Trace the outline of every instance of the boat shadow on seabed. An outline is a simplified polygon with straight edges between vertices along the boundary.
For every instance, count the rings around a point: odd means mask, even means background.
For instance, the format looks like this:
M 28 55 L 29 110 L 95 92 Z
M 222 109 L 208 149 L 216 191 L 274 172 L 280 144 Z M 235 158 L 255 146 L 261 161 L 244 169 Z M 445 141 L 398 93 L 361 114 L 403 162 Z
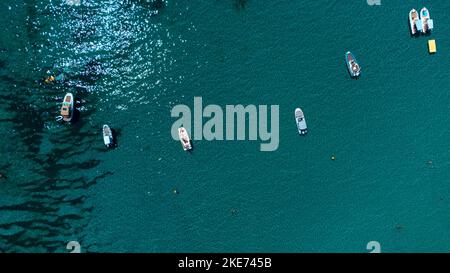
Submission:
M 117 131 L 115 129 L 111 128 L 112 137 L 112 141 L 111 145 L 107 148 L 110 149 L 114 149 L 118 147 L 118 140 L 117 136 L 119 135 Z
M 80 111 L 76 108 L 78 107 L 74 107 L 74 111 L 72 119 L 70 122 L 71 124 L 72 122 L 72 124 L 77 122 L 79 120 L 80 116 Z

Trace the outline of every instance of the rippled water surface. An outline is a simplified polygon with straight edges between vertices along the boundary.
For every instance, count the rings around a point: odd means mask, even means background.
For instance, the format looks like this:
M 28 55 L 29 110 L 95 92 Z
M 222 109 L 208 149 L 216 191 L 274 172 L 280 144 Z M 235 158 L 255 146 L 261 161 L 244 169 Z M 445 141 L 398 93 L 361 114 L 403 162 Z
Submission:
M 0 47 L 0 252 L 66 252 L 67 241 L 78 241 L 85 252 L 287 251 L 291 252 L 332 251 L 366 252 L 367 241 L 378 240 L 385 251 L 449 251 L 449 218 L 450 206 L 449 103 L 450 27 L 448 23 L 450 4 L 443 0 L 427 4 L 437 27 L 430 37 L 410 38 L 408 30 L 407 14 L 412 7 L 420 9 L 423 1 L 383 1 L 381 6 L 369 6 L 365 0 L 342 1 L 140 0 L 1 0 L 0 21 L 3 28 Z M 275 152 L 262 154 L 256 141 L 195 141 L 193 154 L 185 153 L 170 135 L 172 106 L 182 103 L 192 105 L 194 96 L 202 96 L 205 104 L 280 104 L 280 148 Z M 55 121 L 62 98 L 69 91 L 75 95 L 79 112 L 73 124 L 61 124 Z M 348 50 L 356 51 L 363 68 L 363 76 L 357 81 L 349 80 L 342 56 Z M 292 111 L 299 105 L 306 113 L 310 131 L 306 138 L 298 138 Z M 118 147 L 112 151 L 104 148 L 99 130 L 107 122 L 117 133 Z M 432 56 L 427 53 L 427 39 L 437 39 L 438 53 Z M 50 75 L 58 76 L 55 83 L 44 83 Z M 348 16 L 349 9 L 359 16 Z
M 169 96 L 190 72 L 176 72 L 177 62 L 182 61 L 185 56 L 183 33 L 196 30 L 192 23 L 185 22 L 182 27 L 174 28 L 175 19 L 170 15 L 181 16 L 190 9 L 184 4 L 170 4 L 176 10 L 166 11 L 167 3 L 163 1 L 115 1 L 82 1 L 78 6 L 76 1 L 16 1 L 2 2 L 2 26 L 6 27 L 3 32 L 1 54 L 2 120 L 2 173 L 8 178 L 2 181 L 2 190 L 0 234 L 1 238 L 0 249 L 6 251 L 64 251 L 64 242 L 70 239 L 83 241 L 84 233 L 94 207 L 89 197 L 93 186 L 113 174 L 113 170 L 99 168 L 105 151 L 99 143 L 99 129 L 103 123 L 110 122 L 123 113 L 127 119 L 115 127 L 119 136 L 127 123 L 139 122 L 139 118 L 145 118 L 149 123 L 160 118 L 152 116 L 157 109 L 148 105 L 160 105 L 160 96 Z M 74 93 L 78 102 L 79 118 L 75 124 L 56 124 L 55 119 L 61 99 L 67 91 Z M 44 79 L 51 75 L 59 75 L 57 84 L 45 84 Z M 132 113 L 143 105 L 147 105 L 144 112 Z

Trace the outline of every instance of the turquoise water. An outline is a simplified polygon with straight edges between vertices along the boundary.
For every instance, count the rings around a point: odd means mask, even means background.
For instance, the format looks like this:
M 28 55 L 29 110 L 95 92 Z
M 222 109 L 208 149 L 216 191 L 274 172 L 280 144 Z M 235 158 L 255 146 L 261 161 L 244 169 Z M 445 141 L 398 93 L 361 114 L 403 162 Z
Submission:
M 450 176 L 450 74 L 449 1 L 381 1 L 381 6 L 369 6 L 365 0 L 341 1 L 197 1 L 81 0 L 81 6 L 72 6 L 63 1 L 21 1 L 3 0 L 0 21 L 4 29 L 0 41 L 0 173 L 8 178 L 0 178 L 0 252 L 66 252 L 67 241 L 79 241 L 84 252 L 365 252 L 368 241 L 379 241 L 383 252 L 450 252 Z M 202 96 L 204 104 L 280 105 L 280 146 L 276 152 L 259 152 L 259 141 L 194 141 L 195 151 L 187 153 L 170 136 L 172 106 L 179 104 L 193 105 L 193 96 Z M 410 37 L 407 15 L 411 8 L 419 9 L 426 4 L 436 24 L 431 36 Z M 81 102 L 79 120 L 73 124 L 59 124 L 53 119 L 58 114 L 60 102 L 66 92 L 72 92 Z M 360 80 L 350 80 L 344 61 L 344 52 L 354 52 L 363 69 Z M 106 122 L 118 132 L 118 148 L 105 151 L 99 129 Z M 309 129 L 308 137 L 299 137 L 293 115 L 294 109 L 300 106 L 305 113 Z M 52 84 L 44 84 L 45 77 L 63 72 L 64 81 Z M 427 39 L 436 39 L 438 52 L 434 56 L 427 53 Z

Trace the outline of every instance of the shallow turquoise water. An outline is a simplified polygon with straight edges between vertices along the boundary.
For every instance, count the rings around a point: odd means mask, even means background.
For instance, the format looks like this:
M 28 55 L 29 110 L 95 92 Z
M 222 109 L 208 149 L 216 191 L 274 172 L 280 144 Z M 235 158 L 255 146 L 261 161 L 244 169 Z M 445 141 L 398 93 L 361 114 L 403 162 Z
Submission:
M 382 1 L 382 6 L 369 6 L 366 1 L 149 1 L 82 1 L 81 6 L 70 6 L 64 1 L 3 1 L 0 20 L 4 29 L 0 44 L 0 83 L 1 173 L 8 177 L 0 181 L 0 252 L 64 252 L 68 241 L 79 240 L 83 251 L 102 252 L 253 252 L 367 252 L 366 243 L 379 240 L 383 252 L 450 252 L 450 202 L 450 133 L 449 122 L 450 44 L 449 3 L 441 0 L 426 4 L 435 22 L 435 31 L 428 37 L 410 38 L 406 16 L 412 7 L 420 9 L 425 1 Z M 258 141 L 194 141 L 195 150 L 189 155 L 170 136 L 172 106 L 180 103 L 193 106 L 193 96 L 202 96 L 205 104 L 263 104 L 280 106 L 280 146 L 276 152 L 260 152 Z M 55 123 L 60 99 L 70 90 L 82 102 L 79 121 L 71 125 Z M 348 50 L 355 52 L 364 69 L 360 80 L 350 80 L 342 56 Z M 118 149 L 105 151 L 99 131 L 104 122 L 118 131 Z M 304 110 L 310 131 L 306 138 L 298 137 L 292 111 L 299 106 Z M 45 76 L 64 71 L 65 81 L 49 85 L 42 83 Z M 437 39 L 438 54 L 428 55 L 427 39 Z

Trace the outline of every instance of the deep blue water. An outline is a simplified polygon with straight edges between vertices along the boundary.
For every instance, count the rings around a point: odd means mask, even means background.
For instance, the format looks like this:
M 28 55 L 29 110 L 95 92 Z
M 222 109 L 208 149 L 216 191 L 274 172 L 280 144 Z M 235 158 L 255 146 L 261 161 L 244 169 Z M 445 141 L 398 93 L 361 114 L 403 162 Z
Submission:
M 365 252 L 368 241 L 379 241 L 383 252 L 450 252 L 450 214 L 450 76 L 449 1 L 381 1 L 381 6 L 369 6 L 365 0 L 339 1 L 264 1 L 244 0 L 206 1 L 82 0 L 80 5 L 70 5 L 64 0 L 4 1 L 0 5 L 2 32 L 0 41 L 0 174 L 0 252 L 66 252 L 67 241 L 79 241 L 84 252 Z M 194 151 L 188 154 L 170 136 L 172 106 L 179 104 L 193 105 L 194 96 L 202 96 L 204 104 L 280 105 L 280 146 L 275 152 L 259 152 L 259 141 L 194 141 Z M 410 37 L 407 16 L 411 7 L 420 10 L 425 4 L 435 22 L 435 29 L 430 36 Z M 73 92 L 79 101 L 79 119 L 74 124 L 60 124 L 55 121 L 63 95 Z M 359 80 L 350 79 L 344 63 L 344 52 L 354 51 L 364 71 Z M 117 131 L 118 148 L 106 151 L 99 131 L 105 122 Z M 300 106 L 307 116 L 309 135 L 299 137 L 292 113 Z M 432 56 L 427 53 L 428 39 L 436 39 L 438 52 Z M 64 80 L 51 84 L 43 83 L 46 77 L 63 73 Z

